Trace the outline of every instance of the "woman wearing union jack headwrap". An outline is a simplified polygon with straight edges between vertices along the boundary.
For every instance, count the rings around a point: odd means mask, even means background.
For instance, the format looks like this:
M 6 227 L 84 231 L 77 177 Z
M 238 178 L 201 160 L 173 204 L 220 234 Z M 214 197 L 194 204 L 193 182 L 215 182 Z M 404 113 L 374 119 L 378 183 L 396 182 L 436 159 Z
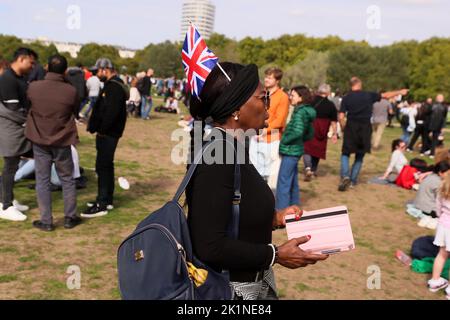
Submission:
M 292 269 L 307 266 L 321 260 L 325 260 L 328 256 L 308 253 L 300 249 L 299 245 L 308 241 L 310 236 L 293 239 L 279 246 L 272 244 L 272 230 L 285 227 L 285 215 L 294 213 L 299 218 L 302 212 L 296 205 L 276 212 L 273 193 L 250 161 L 248 153 L 248 141 L 242 133 L 251 130 L 255 132 L 267 126 L 269 100 L 270 96 L 265 92 L 259 80 L 257 67 L 253 65 L 246 66 L 232 63 L 222 63 L 213 68 L 202 85 L 202 90 L 191 98 L 190 110 L 193 117 L 204 124 L 207 120 L 214 128 L 209 135 L 218 138 L 223 145 L 225 152 L 223 159 L 216 154 L 213 163 L 204 161 L 198 166 L 186 191 L 188 210 L 188 220 L 194 252 L 199 259 L 217 271 L 228 270 L 234 299 L 277 299 L 275 280 L 272 266 L 276 263 Z M 236 204 L 239 204 L 238 232 L 233 234 L 229 230 L 233 209 Z M 239 161 L 240 173 L 240 198 L 236 199 L 234 161 Z M 243 150 L 243 157 L 227 147 L 227 140 L 232 141 L 236 150 Z M 230 157 L 234 160 L 232 164 L 221 161 Z

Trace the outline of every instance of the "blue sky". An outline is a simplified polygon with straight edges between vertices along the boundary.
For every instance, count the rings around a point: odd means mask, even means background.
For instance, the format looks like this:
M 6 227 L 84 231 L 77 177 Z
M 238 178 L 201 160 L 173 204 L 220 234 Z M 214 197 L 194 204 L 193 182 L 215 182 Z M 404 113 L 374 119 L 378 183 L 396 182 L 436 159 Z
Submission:
M 423 40 L 433 36 L 450 37 L 450 0 L 444 0 L 255 0 L 212 0 L 216 7 L 216 16 L 215 31 L 239 40 L 246 36 L 272 38 L 288 33 L 304 33 L 311 36 L 338 35 L 344 39 L 367 40 L 374 45 L 385 45 L 397 41 L 407 39 Z M 150 43 L 157 43 L 167 40 L 179 40 L 181 9 L 181 0 L 22 0 L 0 0 L 0 33 L 14 35 L 27 38 L 46 37 L 53 40 L 77 42 L 84 43 L 92 41 L 107 44 L 113 44 L 139 49 Z M 80 28 L 70 29 L 66 25 L 70 14 L 67 11 L 70 5 L 77 5 L 80 10 Z

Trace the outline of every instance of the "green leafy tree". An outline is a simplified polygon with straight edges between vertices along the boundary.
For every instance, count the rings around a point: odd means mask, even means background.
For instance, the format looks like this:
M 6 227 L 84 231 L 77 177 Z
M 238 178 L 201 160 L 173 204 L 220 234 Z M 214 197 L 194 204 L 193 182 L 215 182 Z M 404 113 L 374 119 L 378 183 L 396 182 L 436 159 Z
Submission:
M 445 93 L 447 100 L 450 94 L 450 38 L 433 38 L 419 44 L 412 55 L 409 67 L 410 73 L 409 81 L 410 85 L 411 93 L 416 99 L 425 99 L 428 97 L 434 97 L 439 93 Z
M 352 44 L 342 46 L 330 52 L 329 62 L 328 77 L 331 86 L 335 89 L 339 88 L 342 91 L 349 90 L 349 81 L 352 76 L 357 76 L 363 80 L 366 89 L 371 89 L 367 82 L 376 71 L 376 58 L 373 50 L 369 47 L 362 45 L 356 45 Z
M 159 44 L 149 44 L 144 50 L 140 51 L 136 54 L 136 58 L 139 63 L 138 68 L 140 70 L 146 70 L 150 68 L 154 69 L 156 77 L 170 77 L 174 75 L 178 78 L 184 77 L 184 73 L 181 60 L 181 43 L 174 43 L 167 41 Z
M 241 59 L 238 50 L 238 41 L 228 38 L 224 35 L 215 33 L 206 41 L 208 46 L 215 55 L 219 57 L 220 61 L 228 61 L 237 63 L 241 63 Z
M 12 60 L 14 52 L 20 47 L 24 46 L 24 45 L 20 39 L 14 36 L 12 36 L 0 35 L 0 55 L 1 53 L 3 59 L 10 61 Z
M 262 54 L 265 46 L 265 42 L 262 38 L 258 38 L 252 39 L 254 38 L 247 37 L 240 41 L 237 48 L 239 53 L 240 59 L 244 64 L 249 64 L 254 63 L 260 67 L 267 64 L 267 63 Z
M 287 69 L 283 78 L 283 85 L 288 88 L 290 88 L 296 85 L 306 85 L 313 89 L 317 88 L 321 84 L 326 83 L 327 77 L 327 72 L 329 65 L 329 57 L 327 52 L 309 51 L 304 59 L 295 64 Z
M 95 43 L 89 43 L 82 46 L 80 50 L 76 59 L 76 63 L 80 63 L 85 66 L 89 67 L 94 66 L 98 58 L 109 58 L 118 70 L 120 70 L 121 64 L 121 59 L 119 55 L 118 49 L 113 46 L 107 45 L 102 45 Z

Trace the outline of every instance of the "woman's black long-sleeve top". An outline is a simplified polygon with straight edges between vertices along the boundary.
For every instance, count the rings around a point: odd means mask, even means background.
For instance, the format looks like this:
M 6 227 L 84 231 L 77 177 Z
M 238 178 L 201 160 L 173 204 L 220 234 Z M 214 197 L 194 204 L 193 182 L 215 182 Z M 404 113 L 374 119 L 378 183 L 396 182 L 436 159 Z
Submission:
M 241 178 L 241 191 L 239 236 L 237 240 L 229 238 L 227 234 L 228 226 L 232 213 L 232 207 L 234 175 L 234 164 L 199 164 L 186 191 L 188 210 L 188 221 L 194 252 L 200 260 L 217 270 L 230 270 L 230 281 L 240 281 L 248 275 L 268 269 L 273 257 L 273 249 L 268 245 L 272 239 L 272 228 L 275 200 L 271 190 L 248 159 L 248 147 L 245 147 L 246 159 L 244 164 L 240 164 Z M 231 148 L 225 148 L 226 141 L 223 148 L 229 152 L 234 152 Z M 228 135 L 223 131 L 224 138 Z

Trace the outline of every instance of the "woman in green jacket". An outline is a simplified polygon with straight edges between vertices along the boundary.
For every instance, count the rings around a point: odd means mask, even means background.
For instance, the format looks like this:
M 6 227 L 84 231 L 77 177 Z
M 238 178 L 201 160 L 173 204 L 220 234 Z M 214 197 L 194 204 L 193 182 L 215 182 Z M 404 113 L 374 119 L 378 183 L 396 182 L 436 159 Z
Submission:
M 280 142 L 279 152 L 282 158 L 279 173 L 276 194 L 276 209 L 282 209 L 294 205 L 300 205 L 300 194 L 298 182 L 298 162 L 304 153 L 304 142 L 310 140 L 314 134 L 314 130 L 312 124 L 316 116 L 316 111 L 310 104 L 313 99 L 311 92 L 306 86 L 298 86 L 291 89 L 290 96 L 290 101 L 294 108 L 293 113 Z

